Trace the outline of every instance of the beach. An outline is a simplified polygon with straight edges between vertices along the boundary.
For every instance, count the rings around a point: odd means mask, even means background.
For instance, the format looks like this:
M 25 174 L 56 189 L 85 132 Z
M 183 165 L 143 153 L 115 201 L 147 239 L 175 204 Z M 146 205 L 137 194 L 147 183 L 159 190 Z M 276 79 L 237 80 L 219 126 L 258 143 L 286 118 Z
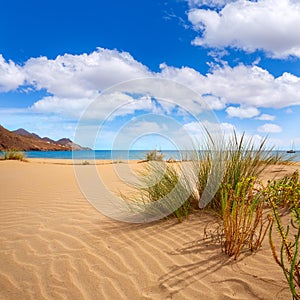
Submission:
M 0 161 L 0 231 L 0 299 L 283 299 L 291 299 L 290 292 L 282 271 L 273 259 L 267 238 L 260 249 L 256 254 L 242 253 L 237 262 L 222 253 L 219 244 L 207 239 L 203 239 L 205 227 L 215 221 L 210 215 L 200 211 L 191 215 L 187 221 L 179 223 L 173 218 L 146 224 L 133 224 L 116 221 L 108 218 L 95 209 L 83 195 L 77 182 L 72 161 L 62 160 L 31 159 L 27 162 L 11 161 Z M 99 161 L 96 166 L 108 189 L 117 195 L 120 190 L 126 190 L 126 186 L 114 171 L 114 165 L 108 161 Z M 278 165 L 268 167 L 261 178 L 265 182 L 269 179 L 279 178 L 300 168 L 300 162 L 293 165 Z M 137 170 L 143 165 L 131 160 L 129 164 L 132 170 Z M 81 168 L 93 167 L 82 163 Z

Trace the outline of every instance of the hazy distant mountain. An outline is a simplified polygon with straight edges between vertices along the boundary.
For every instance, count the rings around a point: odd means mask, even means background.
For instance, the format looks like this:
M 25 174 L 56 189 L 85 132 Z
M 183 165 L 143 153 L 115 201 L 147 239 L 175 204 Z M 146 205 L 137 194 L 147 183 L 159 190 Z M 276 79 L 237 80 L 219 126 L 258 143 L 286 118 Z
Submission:
M 70 147 L 74 150 L 91 150 L 91 149 L 87 147 L 83 147 L 75 143 L 68 138 L 63 138 L 55 142 L 56 143 L 62 145 L 66 147 Z
M 0 125 L 0 150 L 11 149 L 26 151 L 34 150 L 41 151 L 47 151 L 56 150 L 60 151 L 65 150 L 90 150 L 86 147 L 82 147 L 74 143 L 69 139 L 65 138 L 55 141 L 47 137 L 42 138 L 35 133 L 31 133 L 22 128 L 14 131 L 10 131 L 6 129 Z

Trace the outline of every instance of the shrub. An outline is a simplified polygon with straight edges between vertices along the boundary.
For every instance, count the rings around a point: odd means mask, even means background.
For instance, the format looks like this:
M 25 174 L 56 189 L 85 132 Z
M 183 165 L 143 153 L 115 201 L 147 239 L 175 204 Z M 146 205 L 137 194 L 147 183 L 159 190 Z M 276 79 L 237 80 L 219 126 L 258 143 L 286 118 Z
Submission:
M 300 193 L 299 174 L 298 172 L 294 172 L 291 176 L 286 176 L 279 180 L 274 180 L 273 182 L 269 181 L 267 187 L 265 188 L 265 192 L 269 198 L 273 199 L 274 202 L 275 200 L 276 205 L 283 207 L 295 206 L 296 205 L 300 206 L 300 202 L 299 197 Z
M 121 195 L 124 200 L 126 200 L 130 209 L 136 212 L 142 213 L 146 216 L 149 217 L 162 214 L 167 215 L 174 215 L 180 223 L 184 218 L 188 218 L 189 213 L 193 208 L 193 204 L 195 201 L 192 191 L 192 183 L 187 175 L 180 166 L 167 165 L 163 162 L 154 161 L 150 161 L 140 173 L 141 182 L 133 187 L 134 191 L 131 196 Z
M 293 299 L 300 299 L 300 251 L 299 247 L 300 239 L 300 184 L 298 180 L 299 176 L 298 172 L 296 172 L 290 177 L 285 177 L 279 181 L 269 182 L 265 192 L 273 214 L 273 222 L 270 228 L 269 235 L 269 241 L 273 256 L 276 262 L 282 269 L 289 286 Z M 282 218 L 279 212 L 279 206 L 286 206 L 289 211 L 289 225 L 284 226 Z M 274 222 L 281 242 L 280 251 L 278 256 L 272 235 L 273 226 Z
M 4 150 L 3 153 L 3 159 L 6 160 L 16 160 L 25 161 L 25 154 L 21 151 L 16 150 L 12 149 L 8 149 L 10 150 Z
M 217 189 L 215 194 L 212 200 L 209 204 L 209 208 L 213 209 L 216 213 L 221 213 L 221 203 L 224 192 L 224 190 L 229 184 L 234 191 L 238 184 L 245 178 L 257 178 L 264 170 L 268 165 L 277 163 L 281 161 L 283 157 L 278 154 L 274 155 L 272 149 L 266 149 L 266 139 L 262 140 L 258 147 L 255 147 L 253 140 L 251 138 L 246 141 L 244 133 L 239 139 L 234 131 L 233 136 L 226 142 L 224 141 L 218 150 L 209 150 L 215 147 L 207 145 L 208 150 L 201 153 L 199 162 L 200 166 L 197 167 L 199 171 L 198 178 L 198 185 L 199 195 L 201 196 L 208 182 L 208 178 L 212 171 L 219 174 L 217 175 L 223 177 L 219 179 L 221 183 Z M 218 170 L 212 170 L 213 162 L 216 158 L 220 161 Z M 213 144 L 213 140 L 209 143 Z
M 223 229 L 224 235 L 222 243 L 222 248 L 227 255 L 233 256 L 236 260 L 242 250 L 242 249 L 246 247 L 252 251 L 255 251 L 259 249 L 269 227 L 271 222 L 270 218 L 264 220 L 263 213 L 264 200 L 263 199 L 258 191 L 254 189 L 254 178 L 244 178 L 239 182 L 237 182 L 234 190 L 230 184 L 222 188 L 223 193 L 222 198 L 222 211 Z
M 178 215 L 179 221 L 182 221 L 182 215 L 187 215 L 187 212 L 200 200 L 207 199 L 211 202 L 207 206 L 222 217 L 224 216 L 224 195 L 230 185 L 230 189 L 237 192 L 240 184 L 244 184 L 245 178 L 256 178 L 268 165 L 276 163 L 282 158 L 279 156 L 274 156 L 271 149 L 265 149 L 266 140 L 265 138 L 256 149 L 252 139 L 246 140 L 244 133 L 239 140 L 235 132 L 228 142 L 222 141 L 219 150 L 215 145 L 221 141 L 214 141 L 208 134 L 205 151 L 195 151 L 191 153 L 189 161 L 174 164 L 174 166 L 169 165 L 166 170 L 162 168 L 163 164 L 163 155 L 156 150 L 149 152 L 146 157 L 148 162 L 156 162 L 159 164 L 151 164 L 151 176 L 142 176 L 143 187 L 136 185 L 134 194 L 129 203 L 141 204 L 139 208 L 149 212 L 149 207 L 157 209 L 157 214 L 159 209 L 165 210 L 161 200 L 159 205 L 158 201 L 164 198 L 169 209 L 174 206 L 174 213 Z M 251 185 L 243 185 L 245 195 L 249 196 Z M 238 195 L 232 195 L 226 200 L 231 201 L 236 201 L 236 197 L 241 197 Z M 199 203 L 199 207 L 204 207 L 207 203 Z M 148 205 L 156 201 L 156 205 Z M 176 186 L 176 192 L 171 192 Z M 182 202 L 182 207 L 177 205 Z M 243 210 L 240 207 L 238 211 Z
M 149 152 L 146 155 L 146 161 L 163 161 L 164 156 L 161 152 L 156 150 L 153 150 Z

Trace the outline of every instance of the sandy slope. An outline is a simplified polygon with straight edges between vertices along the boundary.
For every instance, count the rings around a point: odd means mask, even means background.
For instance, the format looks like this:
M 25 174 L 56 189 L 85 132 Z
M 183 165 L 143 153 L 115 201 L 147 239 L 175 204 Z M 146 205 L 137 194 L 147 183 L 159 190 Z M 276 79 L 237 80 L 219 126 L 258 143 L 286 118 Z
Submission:
M 68 162 L 53 161 L 45 163 L 39 160 L 33 160 L 28 163 L 5 161 L 0 162 L 0 298 L 5 299 L 290 299 L 290 294 L 280 269 L 274 262 L 267 243 L 256 255 L 242 255 L 240 261 L 234 262 L 221 252 L 219 245 L 202 240 L 204 226 L 212 220 L 206 215 L 195 215 L 187 222 L 179 224 L 174 220 L 163 221 L 144 225 L 123 223 L 108 219 L 91 206 L 81 193 L 77 184 L 72 165 Z M 105 176 L 107 185 L 115 191 L 123 187 L 110 164 L 98 164 L 98 170 Z M 296 167 L 284 166 L 285 170 L 271 169 L 265 174 L 266 178 L 292 171 Z M 132 163 L 132 168 L 138 168 L 137 164 Z

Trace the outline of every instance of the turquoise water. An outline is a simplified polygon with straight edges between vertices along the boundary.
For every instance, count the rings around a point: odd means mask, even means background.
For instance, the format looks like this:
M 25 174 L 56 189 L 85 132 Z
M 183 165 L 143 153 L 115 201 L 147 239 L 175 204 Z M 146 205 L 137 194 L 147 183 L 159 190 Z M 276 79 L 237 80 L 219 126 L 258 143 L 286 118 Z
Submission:
M 145 159 L 146 155 L 150 150 L 129 150 L 131 151 L 123 150 L 100 150 L 90 151 L 84 150 L 82 151 L 73 151 L 75 152 L 69 151 L 29 151 L 25 152 L 26 158 L 41 158 L 64 159 L 72 159 L 73 157 L 76 159 L 90 159 L 109 160 L 113 159 L 114 160 L 141 160 Z M 171 150 L 167 151 L 160 151 L 164 154 L 164 158 L 167 159 L 173 158 L 174 159 L 180 159 L 180 153 L 175 150 Z
M 109 159 L 118 160 L 140 160 L 145 159 L 146 155 L 150 150 L 112 150 L 102 150 L 88 151 L 73 151 L 74 158 L 79 159 L 92 159 L 111 160 Z M 72 151 L 26 151 L 25 154 L 27 158 L 41 158 L 64 159 L 72 159 Z M 168 159 L 172 158 L 177 160 L 186 158 L 191 152 L 185 151 L 180 152 L 175 150 L 162 150 L 165 159 Z M 286 151 L 274 151 L 274 154 L 278 153 L 283 155 L 291 160 L 300 162 L 300 152 L 296 152 L 296 154 L 287 154 Z

